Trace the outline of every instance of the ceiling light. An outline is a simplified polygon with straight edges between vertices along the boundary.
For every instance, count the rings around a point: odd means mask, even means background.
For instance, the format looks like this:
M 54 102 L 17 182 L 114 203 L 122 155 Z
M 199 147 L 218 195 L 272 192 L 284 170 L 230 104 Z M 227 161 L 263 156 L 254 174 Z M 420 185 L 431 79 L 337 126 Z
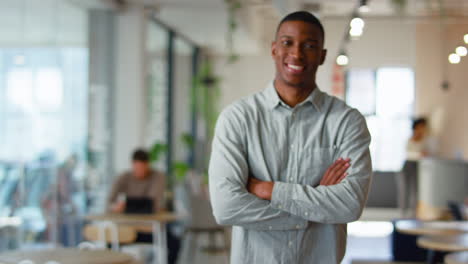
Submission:
M 467 45 L 468 43 L 468 34 L 465 34 L 464 37 L 464 41 Z
M 353 28 L 361 28 L 361 29 L 363 28 L 365 24 L 364 20 L 358 17 L 356 17 L 351 20 L 350 25 Z
M 355 38 L 360 37 L 363 33 L 363 29 L 361 28 L 356 27 L 352 27 L 349 32 L 350 36 Z
M 13 59 L 15 65 L 20 66 L 24 65 L 25 63 L 25 56 L 23 55 L 16 55 Z
M 461 58 L 460 57 L 460 56 L 454 53 L 453 53 L 449 55 L 448 59 L 451 64 L 457 64 L 459 63 Z
M 359 12 L 362 13 L 366 13 L 370 12 L 370 10 L 369 6 L 365 5 L 359 7 Z
M 342 54 L 338 56 L 336 60 L 336 63 L 341 66 L 344 66 L 348 64 L 349 60 L 347 56 L 343 54 Z
M 460 46 L 455 49 L 457 50 L 455 50 L 457 55 L 462 56 L 462 57 L 467 55 L 468 51 L 466 47 L 462 46 Z

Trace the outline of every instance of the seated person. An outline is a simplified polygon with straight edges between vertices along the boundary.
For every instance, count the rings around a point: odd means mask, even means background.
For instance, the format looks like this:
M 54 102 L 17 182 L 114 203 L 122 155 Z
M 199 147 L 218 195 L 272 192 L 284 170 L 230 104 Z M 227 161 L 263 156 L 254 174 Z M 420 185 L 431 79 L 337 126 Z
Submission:
M 125 213 L 125 197 L 133 197 L 148 198 L 153 200 L 154 212 L 157 212 L 164 209 L 165 174 L 151 169 L 149 161 L 149 155 L 146 151 L 139 149 L 132 154 L 132 170 L 125 172 L 121 175 L 119 177 L 112 187 L 108 201 L 108 211 L 116 213 Z
M 135 198 L 148 198 L 153 200 L 154 212 L 158 212 L 164 210 L 165 206 L 164 196 L 165 186 L 165 175 L 161 172 L 151 169 L 149 158 L 149 153 L 141 149 L 137 149 L 132 156 L 132 170 L 122 173 L 112 187 L 108 201 L 108 211 L 115 213 L 126 213 L 126 204 L 125 199 L 130 197 Z M 168 263 L 175 263 L 180 246 L 180 242 L 178 238 L 173 235 L 169 225 L 167 235 L 167 241 L 169 250 L 168 255 Z M 138 232 L 136 242 L 152 242 L 152 233 Z

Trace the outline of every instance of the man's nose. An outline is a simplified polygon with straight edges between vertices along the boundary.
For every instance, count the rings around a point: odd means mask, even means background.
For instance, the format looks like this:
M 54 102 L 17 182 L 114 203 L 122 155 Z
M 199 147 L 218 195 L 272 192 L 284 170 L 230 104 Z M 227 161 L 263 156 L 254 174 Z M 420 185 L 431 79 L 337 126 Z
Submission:
M 291 47 L 290 52 L 290 56 L 295 57 L 293 58 L 297 58 L 299 59 L 303 57 L 303 51 L 301 46 L 299 45 L 293 45 L 295 46 Z

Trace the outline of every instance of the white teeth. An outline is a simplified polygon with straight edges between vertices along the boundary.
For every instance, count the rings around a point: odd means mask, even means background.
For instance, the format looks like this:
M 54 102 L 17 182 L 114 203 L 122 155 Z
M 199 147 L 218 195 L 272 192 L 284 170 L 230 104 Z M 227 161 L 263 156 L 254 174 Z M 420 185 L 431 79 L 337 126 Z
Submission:
M 288 67 L 295 70 L 301 70 L 305 67 L 301 66 L 300 66 L 288 64 Z

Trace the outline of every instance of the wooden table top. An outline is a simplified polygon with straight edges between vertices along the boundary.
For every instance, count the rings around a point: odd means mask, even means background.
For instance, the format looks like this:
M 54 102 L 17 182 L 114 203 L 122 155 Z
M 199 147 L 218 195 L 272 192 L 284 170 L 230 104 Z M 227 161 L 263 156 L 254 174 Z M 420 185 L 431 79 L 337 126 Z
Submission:
M 468 233 L 468 221 L 431 221 L 409 220 L 400 220 L 396 222 L 396 229 L 400 232 L 405 234 L 416 235 L 452 235 Z
M 174 221 L 180 219 L 179 215 L 169 212 L 161 212 L 156 214 L 116 214 L 112 213 L 95 215 L 90 215 L 86 217 L 87 220 L 96 221 L 111 221 L 117 223 L 145 223 L 160 222 L 165 223 Z
M 426 236 L 419 237 L 417 241 L 418 246 L 424 248 L 439 251 L 446 251 L 450 252 L 455 251 L 468 251 L 468 234 L 461 235 L 448 235 Z
M 39 264 L 47 263 L 49 261 L 54 261 L 63 264 L 130 264 L 135 263 L 133 258 L 129 255 L 113 251 L 105 250 L 81 250 L 74 248 L 56 248 L 58 249 L 36 250 L 22 250 L 7 252 L 0 254 L 0 263 L 5 264 L 17 264 L 25 260 L 29 260 Z
M 446 264 L 468 264 L 468 252 L 459 252 L 457 253 L 452 253 L 445 256 L 444 260 Z

